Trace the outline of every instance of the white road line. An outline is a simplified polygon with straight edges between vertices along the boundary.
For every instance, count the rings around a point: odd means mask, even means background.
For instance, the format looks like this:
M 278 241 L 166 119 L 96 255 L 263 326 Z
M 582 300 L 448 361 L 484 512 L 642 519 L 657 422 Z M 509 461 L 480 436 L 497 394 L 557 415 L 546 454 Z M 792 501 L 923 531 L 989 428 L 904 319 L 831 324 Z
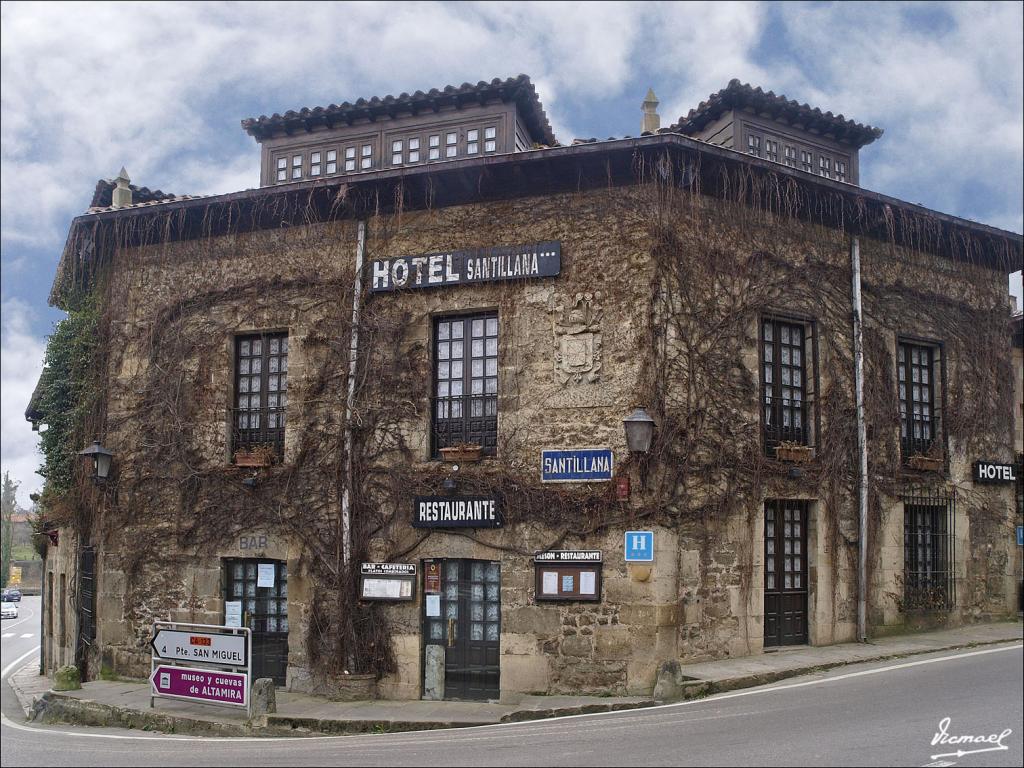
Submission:
M 5 638 L 3 639 L 14 637 L 15 633 L 12 632 L 2 633 L 2 638 Z
M 20 637 L 22 639 L 30 638 L 34 636 L 34 633 L 24 633 L 26 634 L 21 634 Z
M 37 734 L 129 740 L 226 742 L 235 743 L 257 742 L 265 744 L 272 742 L 287 742 L 292 743 L 346 739 L 378 739 L 384 735 L 394 739 L 419 738 L 419 745 L 449 743 L 456 737 L 461 741 L 477 741 L 494 738 L 494 736 L 471 736 L 471 732 L 520 727 L 539 726 L 560 721 L 615 716 L 622 718 L 628 711 L 589 713 L 514 723 L 502 723 L 429 731 L 440 736 L 436 738 L 422 738 L 425 731 L 410 731 L 390 734 L 289 737 L 199 737 L 177 736 L 140 736 L 67 731 L 16 724 L 0 711 L 0 721 L 6 727 Z M 644 713 L 659 710 L 676 709 L 728 699 L 773 693 L 913 667 L 956 660 L 1012 650 L 1019 651 L 1024 645 L 1016 644 L 909 662 L 798 683 L 746 690 L 686 701 L 643 708 Z M 6 677 L 10 669 L 30 654 L 25 654 L 2 671 L 2 677 Z M 361 745 L 362 747 L 388 748 L 387 743 Z M 522 739 L 521 734 L 509 734 L 506 738 Z M 632 713 L 641 710 L 628 710 Z
M 7 625 L 6 629 L 12 629 L 17 626 L 31 619 L 37 614 L 31 608 L 27 608 L 23 610 L 29 610 L 29 615 L 13 623 L 14 624 Z
M 25 653 L 3 668 L 2 672 L 0 672 L 0 679 L 6 679 L 13 668 L 22 661 L 40 650 L 41 646 L 36 646 L 35 648 Z

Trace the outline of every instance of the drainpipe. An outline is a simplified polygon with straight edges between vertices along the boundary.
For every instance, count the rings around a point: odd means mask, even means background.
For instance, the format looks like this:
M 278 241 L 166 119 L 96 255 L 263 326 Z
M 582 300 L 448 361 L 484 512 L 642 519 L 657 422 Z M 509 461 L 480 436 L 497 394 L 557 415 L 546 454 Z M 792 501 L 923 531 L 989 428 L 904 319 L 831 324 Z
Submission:
M 858 461 L 859 467 L 858 498 L 859 502 L 859 524 L 857 633 L 859 642 L 867 642 L 867 589 L 868 487 L 868 465 L 864 397 L 864 365 L 860 251 L 858 238 L 853 236 L 851 246 L 854 352 Z
M 361 308 L 362 276 L 365 248 L 365 221 L 361 219 L 358 223 L 356 262 L 350 341 L 348 382 L 345 412 L 345 480 L 343 489 L 341 506 L 342 528 L 342 561 L 347 570 L 351 560 L 351 496 L 353 481 L 353 430 L 351 422 L 354 408 L 357 369 L 358 333 Z

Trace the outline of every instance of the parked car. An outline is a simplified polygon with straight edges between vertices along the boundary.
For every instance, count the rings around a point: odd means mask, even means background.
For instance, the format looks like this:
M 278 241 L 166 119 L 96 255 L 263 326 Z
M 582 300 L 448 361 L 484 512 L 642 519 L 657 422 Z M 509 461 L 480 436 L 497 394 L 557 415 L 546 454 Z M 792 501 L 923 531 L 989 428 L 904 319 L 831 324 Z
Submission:
M 2 597 L 3 602 L 20 602 L 22 598 L 22 594 L 20 590 L 16 588 L 5 588 Z
M 13 618 L 18 618 L 18 607 L 12 602 L 3 602 L 0 608 L 2 611 L 2 619 Z

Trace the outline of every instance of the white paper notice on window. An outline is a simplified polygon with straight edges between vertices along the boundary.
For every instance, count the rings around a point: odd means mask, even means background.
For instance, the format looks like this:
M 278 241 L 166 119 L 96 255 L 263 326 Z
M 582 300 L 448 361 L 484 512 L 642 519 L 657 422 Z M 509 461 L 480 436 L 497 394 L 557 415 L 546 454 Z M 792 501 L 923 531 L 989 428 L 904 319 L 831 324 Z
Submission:
M 595 594 L 596 586 L 596 573 L 592 571 L 582 571 L 580 574 L 580 594 L 592 595 Z
M 440 617 L 441 613 L 440 595 L 426 595 L 426 617 Z
M 558 594 L 558 572 L 548 571 L 543 572 L 542 587 L 542 594 Z
M 225 625 L 231 627 L 241 627 L 242 609 L 242 601 L 225 601 Z
M 275 565 L 272 563 L 258 563 L 257 587 L 262 588 L 272 588 L 275 584 Z

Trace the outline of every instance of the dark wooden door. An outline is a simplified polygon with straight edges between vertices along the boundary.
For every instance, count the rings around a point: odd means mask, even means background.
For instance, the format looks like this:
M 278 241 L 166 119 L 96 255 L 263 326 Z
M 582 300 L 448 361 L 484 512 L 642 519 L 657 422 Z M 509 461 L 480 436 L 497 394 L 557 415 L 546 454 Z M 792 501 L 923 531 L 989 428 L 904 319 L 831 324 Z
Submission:
M 808 599 L 807 534 L 808 502 L 792 500 L 770 500 L 765 503 L 765 521 L 764 554 L 765 570 L 764 647 L 800 644 L 808 643 L 808 622 L 807 613 Z
M 278 561 L 242 560 L 228 560 L 227 565 L 226 601 L 242 601 L 242 625 L 252 629 L 252 679 L 272 678 L 277 686 L 285 686 L 288 658 L 288 617 L 287 600 L 288 592 L 286 563 Z M 274 577 L 273 586 L 259 586 L 259 564 L 273 567 Z
M 426 618 L 427 643 L 442 641 L 445 646 L 445 699 L 496 699 L 500 696 L 499 655 L 500 617 L 500 563 L 492 561 L 466 560 L 444 560 L 441 564 L 441 618 Z

